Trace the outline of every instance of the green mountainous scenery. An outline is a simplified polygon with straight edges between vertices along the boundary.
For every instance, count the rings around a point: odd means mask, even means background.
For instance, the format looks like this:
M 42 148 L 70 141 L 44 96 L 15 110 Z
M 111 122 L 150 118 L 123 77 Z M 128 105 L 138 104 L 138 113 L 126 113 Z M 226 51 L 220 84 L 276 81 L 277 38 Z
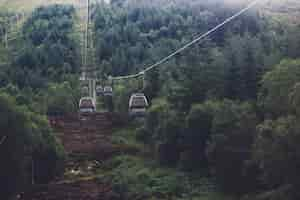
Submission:
M 300 200 L 300 170 L 300 0 L 263 0 L 259 1 L 243 0 L 76 0 L 0 0 L 0 200 Z

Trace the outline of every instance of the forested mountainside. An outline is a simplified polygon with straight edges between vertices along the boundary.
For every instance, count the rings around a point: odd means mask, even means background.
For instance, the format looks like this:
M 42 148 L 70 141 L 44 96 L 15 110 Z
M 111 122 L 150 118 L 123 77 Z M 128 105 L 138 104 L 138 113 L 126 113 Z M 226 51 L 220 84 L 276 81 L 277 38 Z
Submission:
M 297 0 L 278 0 L 277 2 L 275 1 L 274 6 L 271 0 L 269 3 L 268 2 L 265 12 L 266 14 L 270 14 L 278 21 L 282 21 L 294 24 L 299 25 L 300 13 L 300 2 Z
M 258 198 L 275 198 L 290 194 L 285 198 L 297 199 L 299 194 L 294 189 L 298 183 L 291 183 L 291 178 L 275 169 L 286 166 L 287 160 L 276 162 L 277 153 L 284 151 L 276 139 L 280 140 L 277 134 L 284 134 L 287 138 L 298 133 L 294 125 L 298 119 L 293 100 L 300 76 L 299 60 L 292 60 L 299 58 L 299 27 L 289 27 L 287 23 L 274 26 L 272 19 L 260 15 L 258 10 L 254 9 L 228 25 L 205 40 L 146 74 L 144 85 L 138 82 L 123 81 L 119 86 L 121 101 L 115 103 L 118 109 L 127 111 L 122 102 L 127 102 L 131 92 L 144 91 L 152 103 L 143 127 L 137 133 L 140 140 L 154 149 L 160 163 L 166 166 L 178 167 L 188 171 L 211 171 L 222 190 L 230 194 L 246 194 L 261 193 Z M 205 32 L 236 12 L 238 7 L 229 8 L 224 4 L 192 4 L 194 5 L 175 3 L 170 8 L 149 3 L 143 4 L 129 4 L 124 7 L 100 6 L 95 13 L 95 37 L 96 57 L 102 74 L 125 75 L 138 72 L 163 57 L 169 54 L 200 34 Z M 290 131 L 282 132 L 286 126 L 291 127 Z M 297 174 L 294 169 L 290 169 L 291 174 Z M 296 161 L 289 166 L 297 166 Z M 289 142 L 288 147 L 294 146 Z
M 0 0 L 0 6 L 1 10 L 5 10 L 15 12 L 30 12 L 34 9 L 40 6 L 44 5 L 57 4 L 55 3 L 62 4 L 71 4 L 78 5 L 78 3 L 82 2 L 79 0 L 48 0 L 50 1 L 44 0 Z
M 299 14 L 300 4 L 298 0 L 265 0 L 260 3 L 267 4 L 263 6 L 262 12 L 270 13 L 280 18 L 290 19 L 294 22 L 298 22 L 295 20 L 299 19 Z M 86 0 L 48 0 L 50 1 L 44 0 L 27 0 L 25 4 L 23 0 L 0 0 L 0 6 L 3 10 L 18 11 L 16 12 L 26 11 L 24 12 L 30 11 L 39 6 L 45 5 L 58 4 L 71 4 L 75 6 L 81 6 L 86 4 Z M 171 6 L 175 3 L 186 4 L 208 4 L 206 3 L 212 4 L 225 3 L 228 7 L 244 5 L 250 1 L 248 0 L 214 0 L 210 1 L 198 0 L 160 0 L 162 1 L 156 0 L 146 1 L 142 0 L 138 1 L 139 0 L 112 0 L 111 3 L 133 4 L 146 4 L 150 5 Z M 100 3 L 102 0 L 91 0 L 91 3 Z M 110 2 L 109 0 L 104 2 Z
M 0 10 L 4 10 L 14 12 L 30 12 L 36 8 L 40 6 L 46 6 L 55 4 L 66 5 L 73 5 L 73 6 L 78 8 L 78 7 L 82 8 L 86 7 L 87 3 L 87 1 L 85 0 L 0 0 Z M 94 4 L 92 3 L 102 2 L 102 0 L 94 0 L 90 0 L 90 3 Z M 109 0 L 103 0 L 105 2 L 109 2 Z
M 240 1 L 217 2 L 191 1 L 127 1 L 115 0 L 110 3 L 91 4 L 90 44 L 87 67 L 95 68 L 99 79 L 113 87 L 113 103 L 108 110 L 113 110 L 120 122 L 114 133 L 106 138 L 110 138 L 117 145 L 124 145 L 130 149 L 120 155 L 110 157 L 81 179 L 95 180 L 96 185 L 105 180 L 113 188 L 114 199 L 155 199 L 262 200 L 299 200 L 299 183 L 300 101 L 300 27 L 290 20 L 275 24 L 273 18 L 261 14 L 260 6 L 255 7 L 205 39 L 139 78 L 112 82 L 106 77 L 137 73 L 223 21 L 241 9 Z M 29 11 L 42 1 L 33 1 L 26 4 L 19 1 L 0 1 L 5 6 L 26 5 L 29 14 L 18 26 L 6 23 L 7 19 L 14 18 L 16 13 L 3 11 L 0 15 L 0 93 L 0 159 L 7 161 L 0 165 L 0 198 L 7 199 L 23 191 L 29 183 L 42 184 L 53 183 L 58 178 L 71 176 L 75 173 L 63 164 L 73 159 L 81 161 L 82 157 L 68 156 L 61 143 L 59 130 L 50 128 L 47 117 L 77 116 L 79 98 L 84 96 L 79 79 L 84 51 L 77 25 L 81 24 L 77 4 L 70 1 L 72 5 L 48 4 Z M 132 122 L 128 114 L 128 104 L 131 93 L 145 93 L 150 105 L 144 119 Z M 279 4 L 283 1 L 274 1 L 262 6 L 269 6 L 268 12 L 277 17 L 279 12 L 291 17 Z M 107 111 L 106 98 L 98 97 L 98 112 Z M 73 127 L 80 127 L 83 122 L 76 120 L 69 122 L 68 132 L 74 133 Z M 297 13 L 295 2 L 288 1 L 283 5 Z M 82 131 L 89 131 L 86 123 Z
M 276 22 L 283 22 L 283 23 L 287 22 L 293 24 L 299 24 L 300 14 L 300 2 L 297 0 L 262 0 L 256 8 L 260 11 L 260 13 L 268 17 L 272 17 Z M 161 0 L 163 1 L 156 0 L 148 1 L 128 0 L 122 1 L 124 0 L 114 0 L 111 2 L 118 2 L 118 4 L 131 5 L 143 4 L 149 6 L 158 5 L 161 7 L 171 7 L 175 5 L 175 4 L 186 5 L 215 5 L 215 6 L 226 5 L 226 7 L 231 8 L 243 6 L 252 1 L 246 0 L 213 0 L 209 1 L 197 0 Z

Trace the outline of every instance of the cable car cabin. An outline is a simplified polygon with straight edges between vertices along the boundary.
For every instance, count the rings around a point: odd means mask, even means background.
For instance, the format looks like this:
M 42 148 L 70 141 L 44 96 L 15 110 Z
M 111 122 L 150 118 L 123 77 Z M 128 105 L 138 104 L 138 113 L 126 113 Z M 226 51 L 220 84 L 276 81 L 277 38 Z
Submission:
M 113 91 L 112 87 L 108 86 L 105 86 L 103 92 L 104 96 L 113 96 Z
M 80 113 L 92 113 L 96 112 L 96 106 L 94 101 L 93 98 L 89 97 L 83 97 L 85 98 L 81 98 L 79 104 L 79 109 Z
M 103 95 L 103 91 L 104 93 L 103 88 L 102 86 L 97 86 L 96 89 L 96 95 L 99 96 Z
M 136 93 L 138 94 L 133 94 L 130 99 L 129 104 L 129 115 L 132 117 L 143 117 L 145 116 L 147 107 L 149 106 L 148 101 L 145 95 L 141 93 Z

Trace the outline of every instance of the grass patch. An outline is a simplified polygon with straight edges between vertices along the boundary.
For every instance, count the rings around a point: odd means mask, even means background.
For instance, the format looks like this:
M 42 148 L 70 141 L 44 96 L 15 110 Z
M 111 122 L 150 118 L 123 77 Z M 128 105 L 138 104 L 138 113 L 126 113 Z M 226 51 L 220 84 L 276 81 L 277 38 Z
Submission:
M 166 199 L 178 200 L 233 200 L 217 192 L 217 189 L 212 179 L 195 174 L 188 174 L 174 168 L 168 168 L 160 166 L 154 159 L 146 155 L 150 155 L 148 147 L 140 142 L 136 139 L 138 129 L 136 125 L 132 125 L 132 126 L 122 129 L 115 130 L 112 136 L 112 140 L 114 144 L 127 146 L 138 149 L 138 154 L 125 154 L 114 157 L 104 163 L 97 171 L 99 181 L 109 182 L 112 183 L 114 192 L 122 199 L 139 200 L 168 200 Z
M 138 152 L 142 155 L 149 151 L 148 147 L 143 144 L 136 139 L 137 133 L 137 129 L 135 125 L 132 125 L 132 126 L 122 129 L 118 129 L 114 130 L 112 135 L 111 138 L 113 144 L 122 146 L 126 146 L 131 149 L 136 149 L 136 152 Z
M 179 171 L 175 169 L 168 168 L 164 168 L 158 165 L 154 160 L 150 160 L 135 156 L 122 155 L 122 156 L 115 157 L 104 164 L 101 169 L 97 172 L 102 175 L 101 179 L 112 183 L 114 191 L 122 198 L 135 200 L 136 199 L 152 199 L 161 200 L 165 199 L 180 200 L 188 199 L 211 200 L 227 200 L 222 194 L 218 193 L 213 180 L 205 177 L 193 177 L 188 174 Z
M 164 169 L 155 167 L 154 163 L 150 161 L 146 161 L 141 158 L 133 156 L 118 156 L 106 163 L 103 170 L 107 170 L 106 173 L 105 178 L 108 178 L 113 185 L 114 191 L 121 196 L 127 199 L 131 199 L 156 198 L 161 198 L 175 196 L 179 196 L 185 192 L 185 188 L 186 182 L 184 175 L 179 173 L 176 173 L 170 169 Z

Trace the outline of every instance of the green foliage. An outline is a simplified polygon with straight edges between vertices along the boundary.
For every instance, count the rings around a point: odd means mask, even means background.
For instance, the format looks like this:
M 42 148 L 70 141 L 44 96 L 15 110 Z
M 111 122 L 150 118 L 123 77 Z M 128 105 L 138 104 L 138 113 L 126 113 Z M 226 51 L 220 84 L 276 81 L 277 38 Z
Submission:
M 300 41 L 299 37 L 300 31 L 298 27 L 290 27 L 287 29 L 287 33 L 285 39 L 285 55 L 291 58 L 296 59 L 300 57 L 299 51 L 300 45 Z
M 277 117 L 281 115 L 285 115 L 291 111 L 292 107 L 290 101 L 289 96 L 295 87 L 298 82 L 300 82 L 300 60 L 284 60 L 270 71 L 264 75 L 262 82 L 261 94 L 260 103 L 265 110 L 269 113 Z
M 130 127 L 126 128 L 122 128 L 122 130 L 115 130 L 111 138 L 113 144 L 125 147 L 131 155 L 132 152 L 133 155 L 141 153 L 147 153 L 148 151 L 148 150 L 147 146 L 142 143 L 137 139 L 138 137 L 139 129 L 135 126 Z
M 154 143 L 160 136 L 160 131 L 162 128 L 163 120 L 167 118 L 168 114 L 169 106 L 167 102 L 162 99 L 158 99 L 153 102 L 153 106 L 148 110 L 147 117 L 145 122 L 145 126 L 141 129 L 139 133 L 138 138 L 139 139 L 145 143 L 150 144 L 154 147 Z
M 78 72 L 80 60 L 79 59 L 78 46 L 75 41 L 75 39 L 72 35 L 72 31 L 74 31 L 74 15 L 75 10 L 72 6 L 60 5 L 54 5 L 50 6 L 37 8 L 27 20 L 23 26 L 22 31 L 24 36 L 24 40 L 21 48 L 16 51 L 16 56 L 10 70 L 10 78 L 21 88 L 25 86 L 29 86 L 35 88 L 47 87 L 46 81 L 52 80 L 53 81 L 61 81 L 66 74 Z
M 280 60 L 285 50 L 279 51 L 281 45 L 287 44 L 279 30 L 270 31 L 270 26 L 266 20 L 258 17 L 255 12 L 245 16 L 240 18 L 231 26 L 226 27 L 209 38 L 202 44 L 195 45 L 192 49 L 188 49 L 181 55 L 162 65 L 162 67 L 146 74 L 144 91 L 150 100 L 160 94 L 167 96 L 170 103 L 184 112 L 188 112 L 192 104 L 202 102 L 209 98 L 221 98 L 226 97 L 232 99 L 255 100 L 262 74 L 266 68 Z M 103 75 L 123 75 L 133 73 L 163 57 L 191 40 L 191 36 L 208 30 L 213 24 L 217 24 L 234 12 L 234 9 L 229 9 L 221 3 L 215 8 L 210 4 L 194 4 L 191 8 L 188 3 L 183 6 L 176 3 L 170 9 L 155 3 L 150 7 L 143 4 L 130 4 L 126 7 L 101 4 L 97 7 L 93 19 L 95 23 L 94 30 L 97 36 L 95 40 L 99 69 Z M 197 9 L 197 16 L 193 13 Z
M 170 166 L 176 166 L 180 158 L 180 140 L 183 134 L 184 129 L 184 125 L 180 124 L 184 118 L 180 115 L 182 114 L 174 112 L 173 111 L 169 111 L 167 116 L 166 119 L 160 119 L 161 121 L 161 128 L 158 133 L 158 137 L 157 148 L 157 152 L 159 157 L 160 163 Z
M 161 99 L 162 100 L 156 100 L 153 105 L 148 112 L 146 120 L 145 125 L 140 131 L 138 138 L 147 144 L 149 144 L 157 153 L 159 159 L 162 164 L 169 165 L 176 165 L 179 160 L 179 143 L 182 136 L 182 132 L 184 127 L 180 122 L 182 118 L 179 113 L 176 113 L 170 110 L 170 107 L 166 101 Z
M 241 193 L 254 191 L 256 184 L 257 173 L 256 166 L 251 163 L 251 152 L 254 138 L 256 137 L 256 126 L 258 123 L 258 119 L 252 105 L 245 103 L 237 103 L 226 100 L 225 101 L 218 103 L 213 117 L 212 128 L 212 133 L 210 142 L 207 148 L 209 161 L 213 169 L 218 182 L 226 192 Z
M 42 90 L 33 90 L 32 88 L 28 87 L 21 89 L 14 85 L 9 84 L 5 87 L 0 89 L 1 92 L 7 93 L 12 96 L 16 97 L 16 103 L 21 106 L 25 106 L 32 112 L 38 113 L 44 115 L 46 114 L 51 115 L 61 115 L 66 114 L 73 113 L 77 112 L 80 96 L 80 90 L 79 81 L 76 76 L 66 76 L 64 82 L 60 83 L 49 83 L 47 87 Z
M 297 145 L 299 132 L 300 82 L 299 60 L 290 60 L 299 58 L 299 27 L 287 28 L 283 27 L 275 27 L 264 18 L 254 12 L 237 19 L 234 23 L 215 33 L 201 44 L 197 44 L 155 70 L 145 74 L 144 86 L 141 79 L 128 82 L 114 83 L 114 97 L 107 100 L 113 108 L 112 100 L 117 111 L 123 115 L 127 115 L 129 98 L 132 93 L 144 91 L 151 103 L 144 125 L 137 134 L 113 135 L 113 142 L 137 149 L 150 146 L 151 152 L 164 165 L 178 167 L 195 175 L 197 171 L 213 174 L 222 190 L 235 194 L 258 193 L 263 194 L 248 196 L 259 199 L 299 199 L 298 163 L 299 151 Z M 22 27 L 23 37 L 12 49 L 5 49 L 0 43 L 0 80 L 1 92 L 10 94 L 0 96 L 0 143 L 1 155 L 7 162 L 0 166 L 0 187 L 6 192 L 11 193 L 30 176 L 28 158 L 33 159 L 35 180 L 40 183 L 47 183 L 59 170 L 63 153 L 62 148 L 57 142 L 45 118 L 37 114 L 65 114 L 71 112 L 76 112 L 80 93 L 77 77 L 65 77 L 79 72 L 79 54 L 74 31 L 75 9 L 70 6 L 53 5 L 36 9 Z M 94 41 L 96 52 L 96 63 L 102 78 L 111 75 L 123 75 L 137 72 L 190 41 L 195 35 L 206 31 L 232 14 L 236 10 L 227 8 L 221 3 L 174 3 L 171 7 L 156 3 L 150 6 L 146 3 L 117 1 L 111 4 L 99 3 L 91 14 L 94 25 Z M 114 188 L 123 198 L 136 199 L 154 198 L 173 199 L 191 199 L 196 196 L 189 188 L 197 188 L 187 180 L 183 173 L 168 169 L 161 169 L 151 162 L 131 156 L 121 156 L 111 160 L 107 167 L 112 169 L 108 177 L 113 181 Z M 9 14 L 2 14 L 0 18 L 0 37 L 8 30 L 5 21 Z M 199 199 L 218 199 L 218 197 L 204 197 L 200 195 Z M 144 142 L 140 146 L 134 137 Z M 263 180 L 263 188 L 258 180 Z M 279 63 L 284 57 L 288 58 Z
M 139 133 L 135 126 L 126 129 L 116 130 L 113 134 L 112 138 L 114 143 L 120 145 L 124 145 L 131 148 L 136 148 L 137 151 L 133 152 L 129 151 L 120 156 L 113 157 L 102 165 L 101 169 L 98 169 L 99 181 L 112 183 L 112 184 L 116 198 L 129 199 L 172 199 L 177 200 L 190 199 L 201 200 L 226 199 L 224 195 L 218 192 L 215 183 L 214 179 L 205 177 L 196 173 L 189 174 L 175 169 L 162 167 L 162 166 L 150 157 L 148 145 L 139 143 L 136 139 Z
M 77 77 L 69 77 L 65 82 L 58 84 L 50 84 L 46 93 L 46 98 L 47 114 L 50 115 L 61 114 L 75 113 L 77 112 L 80 98 L 80 92 L 79 81 L 75 78 Z
M 293 109 L 294 111 L 295 109 L 295 113 L 298 117 L 300 114 L 300 83 L 296 83 L 292 91 L 289 96 L 289 100 Z
M 212 125 L 213 116 L 213 112 L 214 107 L 213 102 L 207 102 L 209 103 L 193 105 L 189 113 L 186 118 L 186 129 L 183 136 L 183 142 L 184 150 L 181 155 L 181 165 L 185 170 L 192 169 L 197 169 L 202 168 L 202 169 L 207 167 L 207 158 L 205 152 L 206 146 L 208 141 L 210 137 Z
M 202 182 L 197 188 L 199 191 L 199 193 L 192 194 L 191 187 L 191 183 L 187 175 L 184 174 L 171 169 L 163 168 L 158 167 L 154 162 L 148 161 L 142 159 L 137 157 L 127 156 L 122 156 L 111 159 L 107 164 L 106 168 L 113 169 L 105 176 L 112 181 L 115 191 L 121 198 L 130 199 L 167 199 L 169 198 L 174 199 L 178 199 L 186 197 L 190 195 L 194 196 L 194 197 L 198 195 L 201 196 L 201 190 L 205 190 L 204 180 L 199 180 Z
M 261 36 L 252 36 L 248 33 L 242 36 L 235 35 L 228 38 L 225 53 L 228 64 L 225 81 L 226 85 L 225 84 L 226 97 L 236 99 L 248 100 L 249 99 L 256 99 L 259 85 L 259 81 L 261 77 L 261 74 L 264 70 L 264 57 L 267 56 L 265 51 L 263 48 L 263 42 Z
M 197 33 L 203 32 L 210 28 L 212 24 L 216 24 L 229 15 L 234 11 L 227 8 L 221 4 L 218 10 L 206 5 L 196 4 L 192 7 L 179 4 L 170 8 L 165 8 L 155 3 L 151 6 L 129 3 L 128 7 L 111 6 L 106 4 L 99 5 L 95 13 L 95 30 L 97 35 L 96 44 L 99 64 L 109 63 L 109 68 L 104 69 L 104 73 L 116 75 L 131 72 L 141 67 L 154 61 L 171 52 L 175 48 L 191 39 L 191 36 Z M 239 30 L 242 34 L 249 30 L 250 34 L 256 34 L 260 28 L 255 15 L 250 15 L 240 19 L 238 24 L 240 25 Z M 183 58 L 183 62 L 179 61 L 178 64 L 198 64 L 203 62 L 206 58 L 198 55 L 204 51 L 201 47 L 197 47 L 192 51 L 188 51 Z M 224 37 L 227 30 L 216 33 L 212 40 L 217 43 L 224 43 Z M 196 16 L 194 10 L 201 11 Z
M 259 134 L 255 141 L 254 154 L 255 160 L 257 161 L 263 172 L 263 179 L 268 186 L 269 186 L 269 190 L 274 190 L 278 191 L 278 192 L 284 188 L 288 190 L 284 192 L 291 194 L 284 199 L 298 199 L 300 195 L 298 188 L 300 183 L 298 178 L 299 176 L 299 172 L 298 168 L 299 164 L 299 151 L 300 153 L 299 144 L 300 135 L 299 118 L 292 116 L 284 117 L 275 120 L 268 120 L 261 124 L 258 128 Z M 272 196 L 272 193 L 268 194 Z
M 23 113 L 22 108 L 17 108 L 13 99 L 7 95 L 1 94 L 0 98 L 1 120 L 0 124 L 1 128 L 1 159 L 6 160 L 1 165 L 1 175 L 0 173 L 1 181 L 1 193 L 5 199 L 17 189 L 17 185 L 21 182 L 22 172 L 22 164 L 23 160 L 20 158 L 23 158 L 25 145 L 30 141 L 32 128 L 28 118 L 30 117 Z
M 55 175 L 57 174 L 59 166 L 64 156 L 63 153 L 63 149 L 56 140 L 45 118 L 35 113 L 30 112 L 26 107 L 17 105 L 15 99 L 7 94 L 1 93 L 0 98 L 0 107 L 1 113 L 0 122 L 1 136 L 0 134 L 1 142 L 1 159 L 5 160 L 1 165 L 0 176 L 1 194 L 3 198 L 7 198 L 15 192 L 19 187 L 26 183 L 30 183 L 31 179 L 31 164 L 30 160 L 33 160 L 34 166 L 38 167 L 34 171 L 34 176 L 38 182 L 46 182 Z
M 197 44 L 191 49 L 187 49 L 184 53 L 165 63 L 150 73 L 146 73 L 144 91 L 151 101 L 151 107 L 148 111 L 144 126 L 138 130 L 137 138 L 145 144 L 150 146 L 153 154 L 156 155 L 161 164 L 181 168 L 187 171 L 195 171 L 208 172 L 216 177 L 217 181 L 223 190 L 230 193 L 242 195 L 246 193 L 258 192 L 271 185 L 260 183 L 264 169 L 260 168 L 258 163 L 253 158 L 253 146 L 258 137 L 257 126 L 266 119 L 290 115 L 299 116 L 299 71 L 298 60 L 286 60 L 282 58 L 297 58 L 299 50 L 297 34 L 300 28 L 273 27 L 273 24 L 255 13 L 251 13 L 240 18 L 231 25 L 216 33 L 201 44 Z M 147 6 L 142 3 L 133 5 L 129 2 L 126 6 L 119 1 L 112 6 L 104 4 L 97 7 L 94 17 L 95 24 L 94 29 L 96 35 L 95 44 L 97 51 L 99 68 L 103 74 L 122 75 L 134 73 L 153 63 L 189 41 L 195 33 L 204 32 L 230 15 L 235 10 L 222 8 L 223 4 L 193 4 L 193 6 L 179 5 L 175 2 L 173 7 L 165 7 L 155 3 L 151 6 Z M 127 113 L 127 105 L 123 102 L 128 102 L 130 94 L 140 89 L 140 82 L 133 81 L 127 85 L 122 82 L 117 87 L 117 109 Z
M 6 33 L 7 33 L 10 27 L 9 21 L 10 19 L 13 15 L 13 13 L 1 11 L 0 14 L 0 35 L 2 38 L 5 34 Z
M 206 172 L 209 165 L 210 170 L 216 177 L 218 182 L 224 191 L 236 193 L 250 192 L 255 191 L 258 177 L 258 168 L 251 160 L 251 154 L 253 142 L 256 135 L 256 126 L 259 121 L 253 106 L 248 103 L 238 103 L 228 100 L 222 101 L 208 101 L 202 104 L 193 105 L 189 113 L 186 115 L 182 113 L 177 113 L 170 109 L 167 102 L 160 101 L 153 104 L 148 113 L 144 128 L 140 132 L 139 138 L 156 149 L 161 163 L 173 166 L 179 165 L 182 169 L 190 171 L 199 171 Z
M 208 99 L 220 99 L 227 98 L 237 100 L 256 101 L 263 73 L 282 59 L 284 55 L 292 56 L 288 51 L 295 52 L 298 47 L 294 45 L 293 50 L 288 50 L 291 42 L 288 38 L 293 35 L 292 40 L 297 42 L 296 36 L 297 28 L 282 31 L 283 27 L 274 27 L 271 22 L 253 12 L 238 19 L 230 26 L 226 26 L 223 30 L 216 33 L 201 44 L 196 45 L 168 62 L 164 63 L 153 71 L 146 73 L 145 78 L 144 92 L 150 101 L 158 95 L 163 95 L 175 109 L 187 114 L 193 104 L 202 103 Z M 165 7 L 158 3 L 154 3 L 150 6 L 139 3 L 128 2 L 126 6 L 118 3 L 110 5 L 100 3 L 93 14 L 95 38 L 95 45 L 97 53 L 97 62 L 102 76 L 113 75 L 117 76 L 134 73 L 151 64 L 188 42 L 194 34 L 207 31 L 211 26 L 220 22 L 235 11 L 219 3 L 217 8 L 209 3 L 196 3 L 191 7 L 189 3 L 179 4 L 175 2 L 173 7 Z M 127 105 L 121 108 L 118 102 L 115 110 L 127 111 Z M 123 88 L 130 93 L 134 91 L 132 86 Z M 128 94 L 118 101 L 123 102 L 128 99 Z M 198 14 L 193 14 L 196 9 Z
M 287 199 L 299 199 L 299 194 L 296 189 L 299 185 L 297 178 L 298 154 L 297 144 L 298 140 L 299 108 L 299 69 L 298 60 L 283 60 L 280 64 L 274 67 L 263 76 L 261 88 L 256 87 L 254 94 L 257 95 L 258 88 L 261 92 L 258 103 L 261 107 L 257 107 L 254 101 L 250 103 L 244 102 L 235 102 L 231 100 L 209 100 L 195 104 L 188 99 L 193 99 L 193 87 L 188 88 L 178 84 L 174 85 L 166 101 L 154 101 L 148 112 L 144 127 L 138 136 L 147 144 L 151 144 L 157 152 L 162 163 L 180 167 L 185 170 L 191 170 L 208 169 L 215 177 L 221 189 L 229 193 L 242 195 L 257 192 L 261 194 L 250 196 L 256 199 L 276 199 L 285 195 Z M 262 116 L 276 118 L 273 120 L 267 120 L 262 123 Z M 249 89 L 244 89 L 247 93 Z M 265 108 L 260 110 L 257 108 Z M 250 83 L 250 80 L 245 80 Z
M 63 172 L 64 151 L 63 147 L 58 141 L 50 127 L 48 121 L 46 117 L 42 117 L 32 113 L 31 121 L 32 120 L 36 127 L 34 134 L 34 148 L 32 152 L 33 165 L 34 169 L 34 179 L 36 183 L 47 183 L 55 177 Z
M 154 69 L 154 70 L 146 74 L 144 86 L 144 92 L 146 96 L 147 96 L 150 101 L 158 96 L 158 94 L 160 90 L 160 86 L 161 84 L 159 71 L 158 69 Z
M 143 162 L 137 158 L 129 157 L 119 157 L 112 161 L 119 163 L 118 167 L 114 171 L 112 175 L 112 180 L 117 192 L 123 195 L 130 195 L 129 197 L 136 199 L 143 197 L 150 197 L 156 195 L 160 195 L 175 194 L 175 192 L 180 192 L 177 187 L 181 187 L 175 183 L 180 180 L 173 180 L 169 181 L 168 179 L 177 178 L 175 177 L 170 177 L 162 171 L 160 170 L 153 171 L 153 169 L 143 166 Z M 171 182 L 175 187 L 170 187 Z

